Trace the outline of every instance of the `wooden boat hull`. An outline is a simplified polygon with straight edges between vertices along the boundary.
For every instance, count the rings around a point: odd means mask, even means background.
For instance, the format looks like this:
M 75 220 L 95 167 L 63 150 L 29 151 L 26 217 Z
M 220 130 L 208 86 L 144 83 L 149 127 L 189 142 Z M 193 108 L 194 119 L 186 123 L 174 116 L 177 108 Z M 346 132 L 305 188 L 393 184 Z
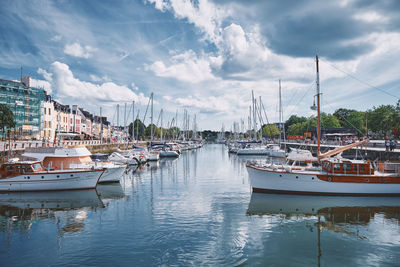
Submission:
M 96 169 L 94 170 L 85 170 L 75 171 L 67 170 L 63 171 L 39 172 L 32 173 L 6 178 L 0 180 L 0 191 L 16 192 L 25 191 L 41 191 L 64 190 L 89 189 L 95 188 L 100 178 L 104 171 L 104 169 Z
M 338 182 L 326 181 L 318 176 L 322 176 L 320 172 L 313 171 L 303 172 L 288 171 L 284 169 L 276 170 L 272 168 L 260 168 L 252 165 L 248 165 L 247 168 L 251 185 L 254 192 L 279 193 L 314 195 L 337 195 L 382 196 L 391 196 L 400 195 L 400 181 L 397 183 L 379 183 L 357 182 Z

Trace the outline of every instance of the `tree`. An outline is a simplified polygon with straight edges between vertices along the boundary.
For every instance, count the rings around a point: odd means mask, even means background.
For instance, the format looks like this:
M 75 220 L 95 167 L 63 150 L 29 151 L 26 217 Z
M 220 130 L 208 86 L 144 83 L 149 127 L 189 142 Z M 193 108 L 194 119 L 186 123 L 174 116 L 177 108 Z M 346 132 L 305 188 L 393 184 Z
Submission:
M 261 129 L 262 129 L 262 136 L 267 138 L 272 136 L 276 136 L 279 135 L 279 130 L 275 124 L 266 124 L 264 125 L 263 125 Z
M 160 135 L 160 129 L 154 124 L 149 124 L 146 128 L 145 132 L 145 136 L 150 138 L 151 136 L 151 125 L 153 128 L 153 137 L 161 136 Z
M 134 122 L 135 129 L 134 127 L 135 135 L 135 139 L 139 137 L 139 138 L 145 134 L 145 128 L 146 128 L 144 124 L 142 123 L 140 119 L 136 119 Z M 129 133 L 131 137 L 132 135 L 132 123 L 130 123 L 129 128 Z
M 341 128 L 340 122 L 339 121 L 336 116 L 335 116 L 331 114 L 322 113 L 321 116 L 321 128 Z
M 381 133 L 381 134 L 386 136 L 387 134 L 392 133 L 394 129 L 397 125 L 396 124 L 396 119 L 398 116 L 398 112 L 394 106 L 388 105 L 382 105 L 378 107 L 373 107 L 373 109 L 368 111 L 368 123 L 369 127 L 373 132 L 377 133 Z
M 286 119 L 285 126 L 285 131 L 287 132 L 289 128 L 291 125 L 303 122 L 306 122 L 307 120 L 307 118 L 305 117 L 299 117 L 296 115 L 292 115 L 292 117 L 291 115 L 287 121 Z
M 1 104 L 0 105 L 0 127 L 2 130 L 3 134 L 5 134 L 5 128 L 9 129 L 15 127 L 14 115 L 13 114 L 11 110 L 7 105 Z
M 333 115 L 339 120 L 341 127 L 346 128 L 352 129 L 356 129 L 359 133 L 360 135 L 364 134 L 365 130 L 365 112 L 355 111 L 357 110 L 347 109 L 342 108 L 337 110 L 336 110 Z

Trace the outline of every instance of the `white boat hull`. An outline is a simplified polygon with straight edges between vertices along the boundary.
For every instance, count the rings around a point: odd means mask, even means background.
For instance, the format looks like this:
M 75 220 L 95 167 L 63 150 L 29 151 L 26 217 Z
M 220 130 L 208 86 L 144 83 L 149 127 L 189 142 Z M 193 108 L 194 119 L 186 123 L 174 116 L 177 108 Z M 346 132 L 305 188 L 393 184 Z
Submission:
M 126 169 L 126 165 L 120 165 L 122 166 L 108 167 L 107 167 L 100 179 L 99 182 L 100 183 L 115 182 L 119 182 L 123 174 Z
M 160 158 L 160 156 L 158 152 L 154 153 L 150 153 L 149 156 L 149 161 L 158 161 Z
M 364 183 L 342 182 L 330 182 L 322 180 L 318 178 L 319 172 L 315 172 L 311 171 L 307 172 L 297 172 L 293 171 L 289 172 L 284 169 L 278 170 L 274 170 L 271 168 L 261 168 L 253 166 L 247 166 L 250 182 L 254 192 L 268 192 L 296 194 L 325 195 L 400 195 L 400 183 L 383 183 L 379 184 L 375 183 Z
M 0 191 L 16 192 L 23 191 L 42 191 L 63 190 L 86 189 L 90 189 L 95 188 L 100 178 L 104 171 L 104 169 L 100 169 L 96 170 L 74 171 L 70 170 L 45 172 L 30 173 L 0 180 Z

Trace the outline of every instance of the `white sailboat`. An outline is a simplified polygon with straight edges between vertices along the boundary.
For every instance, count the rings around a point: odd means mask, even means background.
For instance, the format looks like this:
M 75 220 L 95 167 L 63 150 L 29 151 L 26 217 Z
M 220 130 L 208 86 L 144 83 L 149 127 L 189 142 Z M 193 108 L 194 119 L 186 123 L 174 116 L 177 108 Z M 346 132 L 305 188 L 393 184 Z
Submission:
M 322 165 L 318 168 L 310 166 L 301 167 L 300 166 L 250 163 L 246 164 L 251 184 L 254 192 L 271 192 L 297 194 L 332 195 L 365 195 L 384 196 L 400 195 L 400 165 L 395 163 L 387 163 L 377 166 L 366 160 L 350 160 L 338 157 L 332 157 L 343 151 L 366 143 L 368 139 L 335 149 L 324 154 L 320 154 L 320 138 L 321 134 L 320 125 L 320 99 L 319 78 L 318 55 L 316 61 L 317 76 L 316 80 L 317 90 L 317 151 L 318 160 Z

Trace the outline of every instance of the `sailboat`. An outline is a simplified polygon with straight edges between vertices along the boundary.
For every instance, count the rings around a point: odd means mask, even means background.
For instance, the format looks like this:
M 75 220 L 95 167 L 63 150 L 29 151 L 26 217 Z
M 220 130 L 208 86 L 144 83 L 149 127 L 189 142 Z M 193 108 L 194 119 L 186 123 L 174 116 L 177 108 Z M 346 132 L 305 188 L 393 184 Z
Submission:
M 281 139 L 282 131 L 282 126 L 283 114 L 282 110 L 281 91 L 281 80 L 279 80 L 279 144 L 271 144 L 267 146 L 267 155 L 271 157 L 280 157 L 282 158 L 286 156 L 286 151 L 282 149 L 281 148 L 281 143 L 282 137 Z
M 251 163 L 246 164 L 252 188 L 254 192 L 270 192 L 294 194 L 333 195 L 364 195 L 385 196 L 400 195 L 400 164 L 392 163 L 384 163 L 376 165 L 367 160 L 351 160 L 339 157 L 332 157 L 338 154 L 353 147 L 359 146 L 367 143 L 368 139 L 329 151 L 323 154 L 320 151 L 320 138 L 321 134 L 320 123 L 320 98 L 319 77 L 318 56 L 316 56 L 316 68 L 317 128 L 317 154 L 318 160 L 321 166 L 317 168 L 310 166 L 299 166 Z

